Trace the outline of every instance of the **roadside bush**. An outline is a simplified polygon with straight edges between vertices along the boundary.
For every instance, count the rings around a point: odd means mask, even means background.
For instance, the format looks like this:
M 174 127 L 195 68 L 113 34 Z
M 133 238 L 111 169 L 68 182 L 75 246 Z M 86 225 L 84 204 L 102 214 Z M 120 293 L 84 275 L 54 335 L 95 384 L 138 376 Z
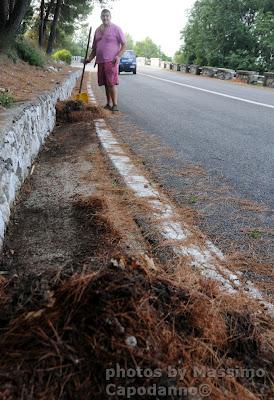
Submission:
M 0 105 L 3 107 L 8 108 L 14 103 L 14 99 L 9 93 L 5 92 L 0 92 Z
M 63 49 L 55 52 L 52 57 L 55 61 L 63 61 L 67 63 L 67 64 L 71 64 L 72 59 L 72 55 L 69 50 Z
M 42 52 L 42 51 L 35 47 L 32 43 L 28 41 L 23 39 L 19 39 L 16 43 L 16 47 L 19 57 L 23 60 L 27 62 L 31 65 L 42 67 L 44 66 L 46 59 L 45 55 Z
M 242 51 L 241 49 L 241 51 L 231 52 L 230 53 L 226 58 L 226 65 L 230 68 L 237 70 L 237 69 L 242 70 L 255 70 L 255 71 L 259 68 L 256 64 L 256 59 L 257 58 L 252 55 L 246 50 Z
M 4 51 L 7 57 L 13 61 L 13 63 L 15 63 L 16 64 L 18 60 L 18 55 L 16 49 L 14 47 L 10 47 L 6 49 L 4 50 L 6 51 Z
M 186 62 L 186 56 L 183 52 L 179 51 L 178 50 L 175 54 L 174 58 L 174 62 L 180 64 L 185 64 Z

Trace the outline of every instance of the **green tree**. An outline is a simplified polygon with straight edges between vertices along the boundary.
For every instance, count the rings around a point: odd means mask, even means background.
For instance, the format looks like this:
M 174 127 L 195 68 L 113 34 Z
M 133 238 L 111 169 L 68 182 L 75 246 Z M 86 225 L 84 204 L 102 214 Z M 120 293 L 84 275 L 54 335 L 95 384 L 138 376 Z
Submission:
M 126 38 L 126 49 L 130 50 L 134 49 L 134 41 L 132 37 L 129 33 L 127 33 L 125 34 Z
M 255 30 L 258 41 L 258 62 L 260 70 L 274 70 L 274 13 L 267 11 L 265 14 L 261 11 L 256 18 L 256 26 Z
M 136 54 L 140 57 L 151 58 L 156 57 L 160 57 L 161 53 L 161 52 L 158 46 L 153 42 L 151 38 L 147 37 L 146 36 L 145 40 L 137 42 L 135 46 L 135 50 Z
M 273 0 L 197 0 L 190 12 L 188 22 L 182 34 L 183 45 L 175 57 L 183 59 L 187 62 L 222 67 L 256 69 L 269 68 L 273 67 L 273 27 L 274 5 Z
M 8 46 L 14 39 L 16 35 L 19 31 L 21 24 L 29 8 L 31 0 L 22 0 L 18 1 L 10 0 L 1 0 L 0 3 L 0 48 L 4 48 Z
M 59 32 L 61 37 L 62 32 L 68 36 L 72 36 L 74 32 L 86 19 L 91 12 L 95 3 L 105 4 L 105 0 L 81 0 L 83 1 L 75 0 L 40 0 L 39 5 L 39 45 L 43 47 L 47 40 L 47 53 L 51 54 Z M 109 2 L 114 0 L 108 0 Z
M 184 64 L 186 62 L 186 58 L 184 53 L 183 52 L 179 50 L 179 51 L 176 52 L 174 56 L 174 62 L 180 64 Z
M 71 41 L 72 45 L 70 49 L 69 47 L 64 45 L 63 47 L 68 48 L 74 56 L 75 55 L 79 55 L 83 57 L 85 56 L 85 54 L 87 43 L 88 36 L 89 32 L 89 28 L 88 24 L 84 23 L 75 31 Z
M 161 48 L 160 50 L 160 54 L 159 58 L 164 61 L 168 61 L 170 62 L 172 61 L 172 57 L 168 56 L 164 53 L 161 51 Z
M 58 21 L 61 13 L 62 3 L 63 5 L 62 0 L 56 0 L 56 3 L 54 7 L 53 19 L 52 19 L 50 31 L 47 48 L 47 54 L 52 54 L 54 42 L 56 37 Z
M 80 2 L 77 0 L 56 0 L 51 6 L 52 19 L 49 36 L 47 47 L 47 53 L 51 55 L 55 40 L 58 33 L 58 29 L 68 35 L 72 35 L 74 31 L 75 27 L 79 26 L 80 23 L 87 18 L 92 9 L 93 0 L 83 0 Z M 49 1 L 49 6 L 53 2 Z
M 244 7 L 242 0 L 201 0 L 196 2 L 191 12 L 188 24 L 183 32 L 184 46 L 184 51 L 189 62 L 217 66 L 227 66 L 226 57 L 240 49 L 244 49 L 251 52 L 253 44 L 253 36 L 249 27 L 250 25 L 249 19 L 254 15 L 250 7 Z

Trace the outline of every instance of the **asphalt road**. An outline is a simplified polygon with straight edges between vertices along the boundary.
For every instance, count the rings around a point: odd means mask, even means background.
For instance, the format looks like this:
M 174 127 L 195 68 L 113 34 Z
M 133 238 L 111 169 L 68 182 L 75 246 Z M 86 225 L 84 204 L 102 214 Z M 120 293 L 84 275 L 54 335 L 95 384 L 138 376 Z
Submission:
M 274 258 L 274 243 L 273 239 L 274 225 L 273 205 L 274 195 L 274 90 L 168 71 L 147 67 L 139 68 L 137 75 L 127 74 L 120 74 L 119 107 L 122 113 L 121 118 L 110 118 L 114 128 L 123 133 L 123 138 L 137 154 L 143 157 L 147 166 L 166 189 L 173 193 L 176 200 L 199 211 L 198 225 L 218 245 L 225 251 L 246 251 L 257 255 L 260 262 L 272 263 Z M 142 140 L 136 141 L 140 131 L 159 140 L 163 149 L 170 148 L 174 155 L 168 156 L 151 145 L 142 145 Z M 201 168 L 206 174 L 184 174 L 185 169 L 189 171 L 193 166 Z M 248 235 L 254 231 L 261 231 L 261 236 L 254 239 Z
M 223 176 L 228 179 L 233 188 L 241 195 L 273 207 L 274 196 L 274 90 L 237 85 L 226 82 L 210 79 L 148 68 L 139 68 L 139 75 L 134 76 L 121 74 L 120 79 L 120 109 L 131 117 L 134 122 L 147 131 L 154 133 L 186 159 L 205 168 L 208 172 Z M 266 105 L 259 105 L 227 97 L 219 96 L 222 94 L 261 103 Z M 212 91 L 217 93 L 204 92 L 187 86 L 180 86 L 174 83 L 185 84 Z M 155 77 L 170 81 L 155 80 Z M 267 104 L 273 108 L 266 108 Z

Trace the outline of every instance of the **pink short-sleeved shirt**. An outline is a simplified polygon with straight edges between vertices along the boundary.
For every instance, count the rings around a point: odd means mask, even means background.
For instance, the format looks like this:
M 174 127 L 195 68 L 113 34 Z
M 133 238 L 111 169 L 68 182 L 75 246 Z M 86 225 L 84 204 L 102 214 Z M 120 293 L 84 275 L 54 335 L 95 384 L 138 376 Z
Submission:
M 92 47 L 96 54 L 96 63 L 98 64 L 107 62 L 111 61 L 116 57 L 119 52 L 122 45 L 126 42 L 125 36 L 120 27 L 116 25 L 111 23 L 103 32 L 98 28 L 96 30 Z

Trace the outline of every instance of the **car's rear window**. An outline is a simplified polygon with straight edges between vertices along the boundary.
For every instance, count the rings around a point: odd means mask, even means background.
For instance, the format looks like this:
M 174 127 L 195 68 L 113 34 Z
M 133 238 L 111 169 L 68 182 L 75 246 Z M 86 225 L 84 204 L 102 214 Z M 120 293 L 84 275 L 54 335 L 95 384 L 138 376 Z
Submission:
M 131 58 L 135 57 L 135 55 L 134 51 L 130 50 L 128 50 L 124 52 L 122 57 L 125 58 Z

